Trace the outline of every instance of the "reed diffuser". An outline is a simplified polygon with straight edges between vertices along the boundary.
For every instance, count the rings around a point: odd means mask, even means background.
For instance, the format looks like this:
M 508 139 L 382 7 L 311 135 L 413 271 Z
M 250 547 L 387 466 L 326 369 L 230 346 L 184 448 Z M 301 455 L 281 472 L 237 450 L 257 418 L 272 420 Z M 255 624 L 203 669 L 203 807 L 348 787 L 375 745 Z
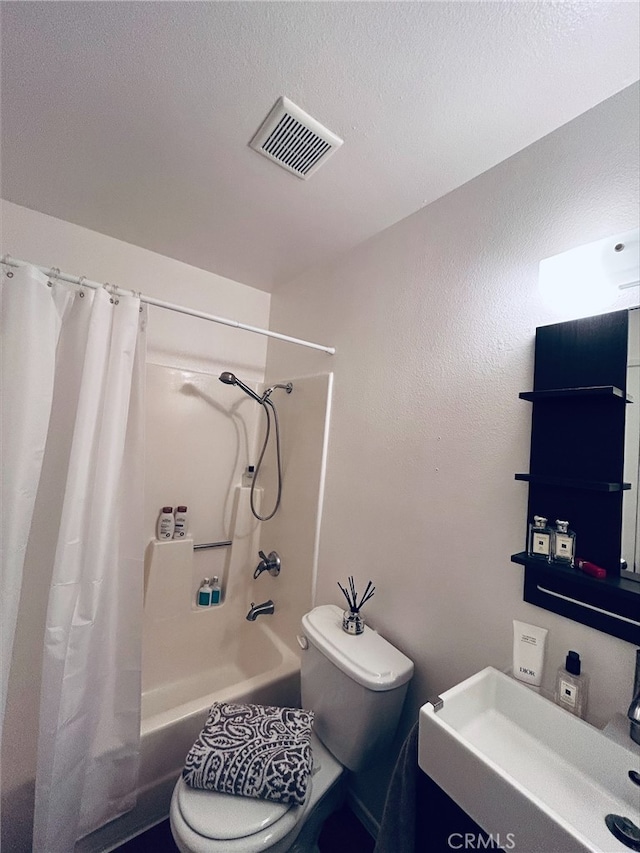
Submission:
M 370 580 L 358 604 L 358 599 L 353 576 L 349 576 L 348 580 L 349 584 L 349 591 L 338 582 L 338 584 L 350 608 L 344 611 L 343 616 L 343 622 L 342 626 L 344 631 L 350 634 L 356 635 L 364 633 L 364 621 L 360 613 L 362 606 L 373 596 L 375 589 Z

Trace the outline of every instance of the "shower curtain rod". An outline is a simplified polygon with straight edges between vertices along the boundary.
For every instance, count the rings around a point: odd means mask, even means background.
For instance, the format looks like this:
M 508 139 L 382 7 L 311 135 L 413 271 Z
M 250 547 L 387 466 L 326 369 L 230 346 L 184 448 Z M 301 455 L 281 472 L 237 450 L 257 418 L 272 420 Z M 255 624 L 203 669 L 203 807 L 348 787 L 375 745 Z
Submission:
M 61 272 L 56 268 L 48 268 L 17 259 L 5 254 L 0 260 L 3 265 L 12 267 L 33 266 L 47 276 L 73 284 L 95 289 L 106 287 L 116 288 L 120 293 L 139 296 L 141 302 L 146 304 L 236 328 L 279 340 L 322 351 L 331 355 L 335 354 L 335 348 L 314 343 L 257 327 L 252 326 L 233 320 L 206 313 L 168 302 L 139 294 L 135 291 L 127 290 L 105 283 L 101 283 L 89 280 L 82 276 L 80 277 Z

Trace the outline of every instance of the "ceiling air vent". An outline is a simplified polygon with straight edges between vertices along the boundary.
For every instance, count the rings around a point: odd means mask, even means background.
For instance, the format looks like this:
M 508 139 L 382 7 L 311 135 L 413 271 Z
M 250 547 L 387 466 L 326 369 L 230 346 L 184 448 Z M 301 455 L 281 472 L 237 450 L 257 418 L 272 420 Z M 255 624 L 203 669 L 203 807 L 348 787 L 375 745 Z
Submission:
M 302 179 L 307 179 L 343 144 L 342 140 L 284 96 L 278 100 L 258 131 L 249 144 L 252 148 Z

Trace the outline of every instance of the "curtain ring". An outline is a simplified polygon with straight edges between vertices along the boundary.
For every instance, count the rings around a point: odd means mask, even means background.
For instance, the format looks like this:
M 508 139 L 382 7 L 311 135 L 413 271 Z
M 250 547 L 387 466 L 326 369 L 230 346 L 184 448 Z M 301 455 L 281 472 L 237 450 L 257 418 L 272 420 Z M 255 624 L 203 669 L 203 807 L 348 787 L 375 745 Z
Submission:
M 111 302 L 116 305 L 120 304 L 119 303 L 118 292 L 118 286 L 113 284 L 112 289 L 113 297 L 116 297 L 111 299 Z
M 10 254 L 5 253 L 0 260 L 1 265 L 9 265 Z M 6 276 L 9 278 L 13 278 L 15 273 L 9 268 L 6 272 Z
M 80 299 L 85 297 L 85 292 L 83 288 L 84 286 L 84 281 L 86 280 L 86 276 L 83 275 L 79 277 L 78 284 L 79 288 L 80 287 L 79 295 Z
M 54 283 L 58 278 L 60 274 L 60 269 L 55 267 L 51 267 L 50 272 L 49 270 L 47 285 L 50 287 L 52 287 Z M 54 281 L 50 280 L 53 279 Z

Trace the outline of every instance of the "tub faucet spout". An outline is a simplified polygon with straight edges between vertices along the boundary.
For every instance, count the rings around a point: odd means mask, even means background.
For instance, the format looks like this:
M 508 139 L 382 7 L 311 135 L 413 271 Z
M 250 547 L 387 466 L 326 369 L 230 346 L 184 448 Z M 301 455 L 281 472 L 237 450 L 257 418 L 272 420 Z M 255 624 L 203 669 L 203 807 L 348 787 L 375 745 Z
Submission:
M 247 621 L 255 621 L 259 615 L 273 615 L 275 608 L 273 600 L 269 600 L 256 606 L 252 601 L 251 607 L 246 617 Z

